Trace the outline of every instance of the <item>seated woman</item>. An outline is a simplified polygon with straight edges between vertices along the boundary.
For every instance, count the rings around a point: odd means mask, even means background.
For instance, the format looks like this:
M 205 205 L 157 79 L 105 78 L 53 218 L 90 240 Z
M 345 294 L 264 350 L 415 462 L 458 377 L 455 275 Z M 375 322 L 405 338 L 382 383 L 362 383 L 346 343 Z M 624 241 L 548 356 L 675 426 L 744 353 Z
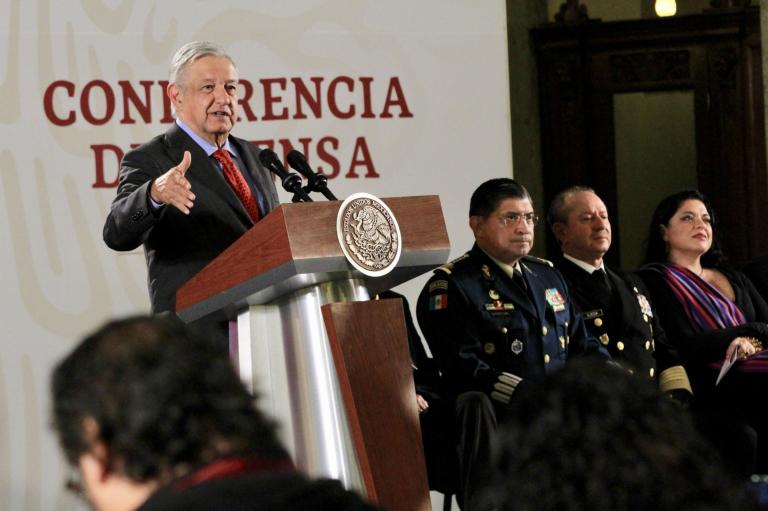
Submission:
M 750 281 L 740 272 L 726 265 L 716 240 L 716 225 L 714 212 L 702 194 L 692 189 L 676 193 L 662 200 L 654 212 L 650 226 L 646 264 L 639 272 L 648 287 L 663 327 L 671 343 L 676 345 L 690 378 L 697 406 L 709 422 L 717 418 L 731 428 L 741 420 L 759 432 L 763 429 L 752 412 L 754 400 L 761 391 L 753 385 L 765 386 L 765 376 L 760 374 L 762 361 L 755 361 L 749 365 L 754 371 L 744 371 L 748 365 L 739 362 L 720 384 L 716 385 L 717 376 L 723 361 L 735 356 L 744 359 L 763 349 L 763 343 L 768 344 L 768 305 L 759 295 Z M 734 442 L 719 438 L 725 453 L 734 448 Z M 720 436 L 724 430 L 713 426 L 714 436 Z

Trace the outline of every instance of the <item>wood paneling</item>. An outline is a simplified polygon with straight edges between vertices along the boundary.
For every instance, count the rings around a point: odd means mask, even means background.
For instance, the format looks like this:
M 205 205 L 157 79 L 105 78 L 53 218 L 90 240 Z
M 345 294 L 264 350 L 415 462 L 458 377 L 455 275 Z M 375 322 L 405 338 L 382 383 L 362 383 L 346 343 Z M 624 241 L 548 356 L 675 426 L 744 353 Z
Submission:
M 351 431 L 369 495 L 387 511 L 427 511 L 431 509 L 415 393 L 402 302 L 397 299 L 363 302 L 349 302 L 324 305 L 322 309 Z

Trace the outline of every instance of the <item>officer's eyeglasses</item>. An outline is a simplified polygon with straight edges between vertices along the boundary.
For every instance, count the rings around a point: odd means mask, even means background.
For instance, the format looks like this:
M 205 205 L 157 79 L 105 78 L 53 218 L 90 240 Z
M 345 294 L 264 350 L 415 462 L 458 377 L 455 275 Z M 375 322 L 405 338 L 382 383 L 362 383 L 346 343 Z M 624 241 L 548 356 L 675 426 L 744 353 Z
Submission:
M 504 215 L 499 216 L 501 223 L 506 227 L 511 227 L 516 226 L 521 219 L 524 219 L 528 225 L 537 225 L 539 218 L 534 212 L 524 213 L 524 214 L 512 212 Z

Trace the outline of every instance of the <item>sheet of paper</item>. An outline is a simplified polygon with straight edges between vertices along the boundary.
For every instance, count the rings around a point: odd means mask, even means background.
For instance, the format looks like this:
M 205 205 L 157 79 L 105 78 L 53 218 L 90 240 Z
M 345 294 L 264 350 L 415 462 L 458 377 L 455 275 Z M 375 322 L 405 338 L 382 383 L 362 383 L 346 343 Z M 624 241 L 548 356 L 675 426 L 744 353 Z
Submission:
M 715 385 L 718 385 L 727 372 L 730 370 L 734 363 L 738 360 L 738 356 L 740 352 L 738 349 L 735 349 L 731 355 L 730 359 L 724 361 L 716 381 Z

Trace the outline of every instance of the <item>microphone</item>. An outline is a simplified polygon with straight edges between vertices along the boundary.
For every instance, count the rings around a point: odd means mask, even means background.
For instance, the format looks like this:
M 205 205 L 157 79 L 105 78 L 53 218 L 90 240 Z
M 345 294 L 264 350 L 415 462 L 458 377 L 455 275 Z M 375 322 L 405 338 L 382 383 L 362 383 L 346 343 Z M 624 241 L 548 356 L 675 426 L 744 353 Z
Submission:
M 281 178 L 283 188 L 290 193 L 294 193 L 293 202 L 305 201 L 306 202 L 314 202 L 303 189 L 301 177 L 296 174 L 286 171 L 276 153 L 268 148 L 265 148 L 260 151 L 258 157 L 261 163 L 272 172 Z
M 287 156 L 287 162 L 291 167 L 307 178 L 309 191 L 320 192 L 329 200 L 338 200 L 334 194 L 328 189 L 326 176 L 312 170 L 303 154 L 296 150 L 291 150 Z

